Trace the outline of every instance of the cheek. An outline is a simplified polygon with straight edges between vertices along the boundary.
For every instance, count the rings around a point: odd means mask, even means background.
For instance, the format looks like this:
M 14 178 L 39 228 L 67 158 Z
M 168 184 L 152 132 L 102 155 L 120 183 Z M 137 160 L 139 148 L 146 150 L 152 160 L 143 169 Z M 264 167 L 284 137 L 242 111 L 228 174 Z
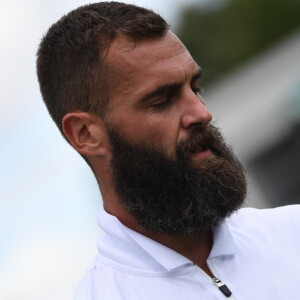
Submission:
M 178 143 L 180 124 L 179 120 L 175 116 L 177 114 L 167 113 L 156 113 L 146 114 L 135 112 L 136 113 L 119 114 L 114 120 L 114 125 L 119 129 L 121 133 L 132 141 L 138 143 L 146 145 L 150 143 L 159 148 L 164 148 L 168 154 L 173 155 L 173 154 Z
M 167 118 L 166 116 L 161 118 L 153 118 L 151 122 L 145 122 L 143 129 L 144 133 L 144 137 L 148 139 L 147 143 L 148 142 L 152 143 L 159 148 L 163 149 L 169 155 L 173 155 L 175 150 L 178 143 L 178 139 L 179 129 L 178 122 L 176 122 L 175 118 Z

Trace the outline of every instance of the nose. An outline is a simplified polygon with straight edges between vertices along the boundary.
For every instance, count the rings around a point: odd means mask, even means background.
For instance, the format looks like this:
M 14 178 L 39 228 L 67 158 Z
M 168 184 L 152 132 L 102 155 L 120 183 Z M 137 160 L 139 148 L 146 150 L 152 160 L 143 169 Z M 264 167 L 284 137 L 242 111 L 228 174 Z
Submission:
M 181 124 L 184 129 L 188 129 L 193 126 L 196 125 L 200 125 L 205 126 L 209 124 L 212 119 L 212 116 L 209 111 L 208 111 L 202 98 L 200 95 L 195 95 L 193 92 L 192 96 L 186 98 L 185 105 L 186 106 L 183 115 L 182 114 Z

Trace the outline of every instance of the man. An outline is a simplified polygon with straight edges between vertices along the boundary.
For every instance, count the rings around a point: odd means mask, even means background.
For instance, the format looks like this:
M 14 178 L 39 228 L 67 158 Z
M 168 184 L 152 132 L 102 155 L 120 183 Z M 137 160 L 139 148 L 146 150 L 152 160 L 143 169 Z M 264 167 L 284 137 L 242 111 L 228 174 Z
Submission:
M 117 2 L 104 2 L 81 7 L 69 13 L 51 27 L 42 41 L 38 51 L 37 70 L 41 91 L 49 112 L 64 136 L 89 164 L 97 178 L 105 207 L 100 212 L 98 222 L 105 233 L 98 243 L 99 254 L 94 264 L 77 287 L 74 299 L 290 299 L 300 299 L 298 254 L 300 241 L 296 219 L 299 207 L 289 207 L 271 210 L 240 209 L 246 194 L 246 182 L 243 168 L 228 146 L 224 142 L 217 128 L 210 124 L 212 117 L 201 98 L 198 80 L 202 72 L 187 50 L 161 17 L 150 10 Z

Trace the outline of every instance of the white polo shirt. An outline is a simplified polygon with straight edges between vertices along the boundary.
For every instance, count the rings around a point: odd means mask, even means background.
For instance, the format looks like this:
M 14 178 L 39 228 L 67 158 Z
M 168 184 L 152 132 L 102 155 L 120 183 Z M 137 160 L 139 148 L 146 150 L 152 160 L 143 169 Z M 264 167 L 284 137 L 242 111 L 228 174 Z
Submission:
M 213 247 L 207 261 L 212 273 L 222 281 L 229 288 L 232 293 L 231 297 L 226 297 L 213 282 L 211 278 L 188 259 L 176 252 L 126 227 L 113 216 L 101 209 L 98 219 L 98 223 L 105 233 L 98 242 L 99 253 L 94 264 L 88 271 L 78 285 L 73 300 L 175 300 L 179 299 L 198 300 L 226 299 L 247 300 L 300 300 L 300 204 L 273 209 L 259 210 L 251 208 L 242 209 L 224 222 L 221 226 L 214 229 L 214 240 Z

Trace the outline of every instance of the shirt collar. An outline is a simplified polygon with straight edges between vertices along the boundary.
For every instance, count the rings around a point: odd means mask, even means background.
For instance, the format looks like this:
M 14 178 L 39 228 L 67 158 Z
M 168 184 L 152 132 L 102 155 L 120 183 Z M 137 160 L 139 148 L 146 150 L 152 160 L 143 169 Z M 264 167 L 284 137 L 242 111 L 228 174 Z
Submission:
M 170 271 L 180 267 L 188 266 L 193 264 L 193 262 L 187 258 L 173 250 L 137 232 L 130 229 L 124 225 L 114 216 L 109 214 L 101 206 L 98 217 L 98 223 L 104 232 L 104 235 L 98 243 L 98 249 L 100 253 L 113 261 L 117 261 L 120 265 L 126 263 L 129 268 L 140 268 L 145 269 L 148 265 L 149 269 L 159 271 Z M 215 258 L 219 256 L 230 255 L 235 253 L 236 249 L 234 242 L 227 224 L 225 221 L 222 225 L 214 229 L 214 243 L 209 258 Z
M 163 266 L 165 270 L 170 271 L 177 268 L 185 265 L 189 265 L 193 264 L 192 261 L 175 251 L 149 238 L 137 232 L 127 228 L 129 234 L 141 248 L 151 256 L 156 261 L 162 266 Z
M 237 248 L 229 228 L 228 222 L 226 219 L 221 225 L 214 228 L 213 233 L 213 246 L 211 251 L 209 255 L 209 258 L 217 258 L 217 257 L 233 255 L 237 252 Z

